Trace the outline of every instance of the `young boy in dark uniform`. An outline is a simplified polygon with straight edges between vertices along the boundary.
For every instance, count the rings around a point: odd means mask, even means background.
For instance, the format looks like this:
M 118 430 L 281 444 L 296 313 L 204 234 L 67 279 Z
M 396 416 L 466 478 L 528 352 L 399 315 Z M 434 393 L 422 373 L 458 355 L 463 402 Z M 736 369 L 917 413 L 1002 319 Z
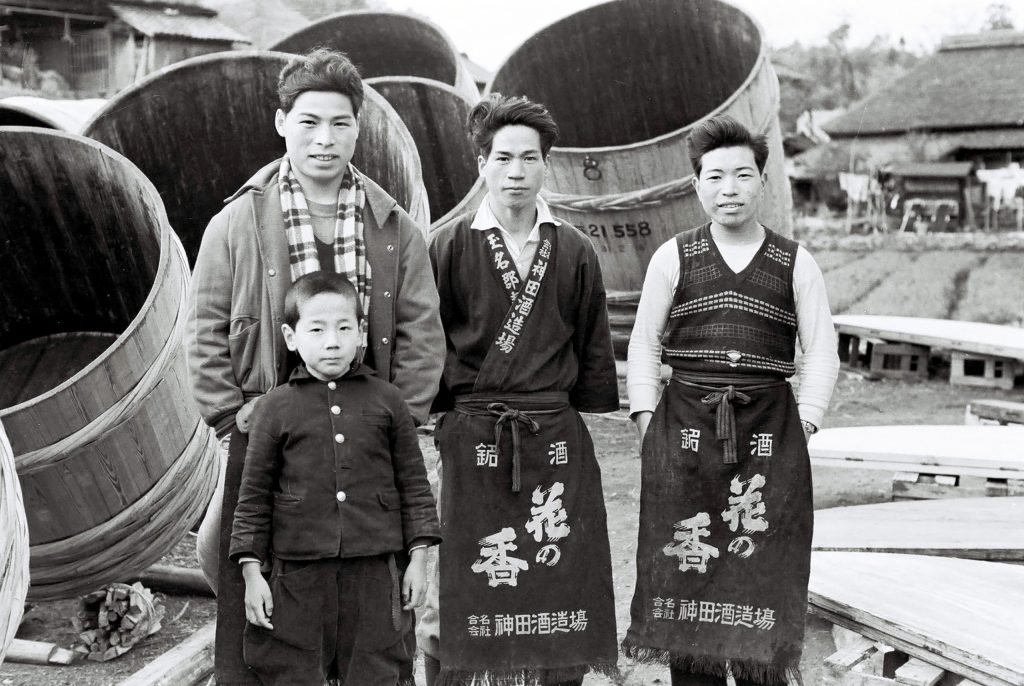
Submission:
M 394 686 L 413 654 L 411 609 L 421 602 L 426 585 L 426 548 L 440 541 L 438 520 L 412 418 L 399 390 L 361 365 L 361 321 L 358 292 L 343 275 L 321 271 L 298 278 L 286 295 L 282 329 L 287 348 L 298 353 L 304 364 L 293 372 L 287 384 L 270 391 L 258 405 L 253 416 L 229 554 L 243 566 L 246 611 L 245 660 L 263 684 L 321 684 L 327 677 L 358 686 Z M 269 585 L 260 572 L 261 562 L 273 559 Z

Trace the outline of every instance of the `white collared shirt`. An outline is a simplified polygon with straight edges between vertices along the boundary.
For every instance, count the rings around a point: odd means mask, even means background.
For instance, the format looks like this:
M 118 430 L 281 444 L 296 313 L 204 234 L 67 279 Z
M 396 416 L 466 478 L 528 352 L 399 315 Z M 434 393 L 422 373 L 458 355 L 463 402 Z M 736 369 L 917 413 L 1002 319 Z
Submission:
M 525 280 L 534 258 L 540 241 L 539 228 L 542 223 L 550 223 L 556 226 L 560 226 L 561 222 L 553 217 L 547 204 L 539 195 L 536 200 L 536 222 L 521 247 L 511 233 L 502 226 L 490 207 L 488 198 L 484 199 L 476 213 L 471 224 L 471 229 L 484 231 L 496 228 L 500 231 L 521 278 Z

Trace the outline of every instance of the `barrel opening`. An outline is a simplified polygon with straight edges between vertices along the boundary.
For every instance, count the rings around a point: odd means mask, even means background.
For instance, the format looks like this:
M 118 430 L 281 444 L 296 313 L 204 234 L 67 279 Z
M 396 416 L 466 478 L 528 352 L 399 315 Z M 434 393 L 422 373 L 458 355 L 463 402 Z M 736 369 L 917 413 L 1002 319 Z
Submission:
M 741 10 L 721 2 L 665 0 L 619 0 L 583 10 L 552 25 L 527 40 L 501 67 L 488 89 L 508 95 L 524 95 L 546 104 L 562 127 L 558 146 L 583 148 L 628 145 L 674 132 L 712 113 L 741 88 L 756 67 L 763 45 L 757 25 Z
M 345 52 L 358 68 L 364 79 L 381 76 L 404 75 L 428 78 L 451 84 L 455 83 L 458 70 L 457 57 L 444 35 L 427 22 L 402 14 L 383 12 L 354 12 L 333 15 L 300 30 L 276 44 L 272 49 L 284 52 L 304 53 L 316 47 L 324 46 Z
M 433 80 L 405 77 L 375 78 L 368 83 L 382 95 L 397 112 L 409 130 L 416 145 L 423 171 L 423 179 L 429 200 L 430 216 L 435 221 L 445 216 L 465 198 L 478 178 L 477 153 L 466 131 L 465 122 L 473 105 L 450 86 Z
M 0 126 L 26 126 L 53 129 L 57 128 L 53 123 L 44 118 L 13 108 L 5 106 L 0 102 Z
M 62 383 L 99 356 L 129 325 L 145 303 L 158 271 L 160 240 L 155 228 L 160 226 L 157 209 L 140 193 L 138 177 L 132 178 L 124 166 L 114 167 L 94 145 L 70 144 L 47 135 L 41 138 L 25 129 L 10 129 L 0 132 L 0 288 L 0 300 L 5 317 L 0 320 L 0 409 L 23 402 Z

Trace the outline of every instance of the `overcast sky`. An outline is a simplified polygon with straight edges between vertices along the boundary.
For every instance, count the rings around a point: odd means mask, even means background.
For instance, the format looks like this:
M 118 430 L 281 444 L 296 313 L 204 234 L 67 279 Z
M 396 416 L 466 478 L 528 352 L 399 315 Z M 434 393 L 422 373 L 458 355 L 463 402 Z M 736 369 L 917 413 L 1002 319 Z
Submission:
M 894 42 L 903 36 L 912 50 L 932 49 L 943 35 L 976 31 L 983 23 L 992 0 L 732 0 L 760 22 L 771 46 L 783 46 L 797 40 L 806 45 L 824 43 L 829 32 L 847 20 L 851 25 L 851 41 L 854 45 L 866 43 L 875 35 L 890 35 Z M 494 71 L 522 41 L 544 26 L 588 6 L 599 4 L 599 0 L 389 0 L 388 5 L 399 10 L 408 9 L 428 16 L 449 33 L 458 49 L 483 66 Z M 1011 17 L 1018 29 L 1024 29 L 1024 0 L 1001 0 L 1011 8 Z

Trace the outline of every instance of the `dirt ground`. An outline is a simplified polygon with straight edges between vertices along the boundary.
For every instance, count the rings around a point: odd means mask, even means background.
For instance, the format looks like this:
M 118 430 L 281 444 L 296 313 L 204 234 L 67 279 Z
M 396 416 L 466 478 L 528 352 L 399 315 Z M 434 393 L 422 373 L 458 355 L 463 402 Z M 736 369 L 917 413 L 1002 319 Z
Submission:
M 941 380 L 913 383 L 871 381 L 843 373 L 835 391 L 826 424 L 833 427 L 890 424 L 962 424 L 966 403 L 975 398 L 1020 399 L 1021 393 L 955 388 Z M 599 457 L 608 512 L 619 635 L 628 627 L 629 605 L 634 585 L 639 481 L 638 441 L 632 424 L 621 415 L 587 416 Z M 211 598 L 158 594 L 167 610 L 162 630 L 123 656 L 106 663 L 82 662 L 69 667 L 39 667 L 6 663 L 0 666 L 0 686 L 106 686 L 118 683 L 214 617 L 215 607 Z M 841 468 L 814 468 L 815 509 L 889 500 L 892 473 Z M 54 642 L 69 648 L 76 637 L 69 620 L 77 607 L 77 600 L 67 600 L 34 604 L 25 615 L 19 638 Z M 807 686 L 821 684 L 821 660 L 835 650 L 829 623 L 809 615 L 802 670 Z M 635 686 L 669 683 L 666 669 L 621 659 L 619 677 L 587 676 L 587 686 Z M 195 568 L 194 537 L 189 535 L 161 562 Z M 422 442 L 429 468 L 436 458 L 430 438 L 424 437 Z

